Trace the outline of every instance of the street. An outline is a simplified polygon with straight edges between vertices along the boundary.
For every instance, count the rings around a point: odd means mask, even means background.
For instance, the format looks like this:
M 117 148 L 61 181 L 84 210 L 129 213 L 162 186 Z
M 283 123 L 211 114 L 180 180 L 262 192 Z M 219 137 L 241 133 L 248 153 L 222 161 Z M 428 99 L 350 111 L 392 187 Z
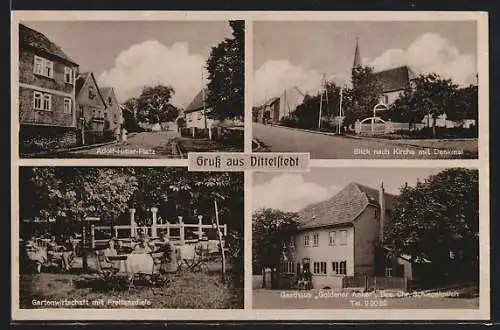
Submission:
M 180 158 L 176 145 L 172 140 L 179 135 L 177 131 L 161 131 L 159 132 L 150 132 L 130 133 L 126 143 L 117 144 L 113 143 L 103 146 L 82 150 L 69 152 L 67 155 L 63 155 L 63 157 L 79 158 L 127 158 Z
M 459 308 L 468 309 L 475 309 L 479 308 L 479 297 L 466 298 L 450 297 L 437 297 L 429 295 L 402 297 L 388 297 L 381 292 L 374 292 L 364 296 L 364 293 L 341 292 L 336 296 L 329 290 L 293 291 L 287 291 L 260 289 L 253 289 L 253 309 L 326 309 L 330 308 L 335 309 L 392 309 L 396 308 L 407 309 Z
M 264 144 L 271 152 L 310 152 L 311 159 L 379 159 L 437 159 L 460 158 L 472 158 L 477 152 L 477 140 L 457 141 L 434 140 L 430 141 L 420 140 L 389 140 L 383 141 L 379 139 L 336 136 L 315 133 L 282 127 L 266 125 L 253 122 L 253 138 Z

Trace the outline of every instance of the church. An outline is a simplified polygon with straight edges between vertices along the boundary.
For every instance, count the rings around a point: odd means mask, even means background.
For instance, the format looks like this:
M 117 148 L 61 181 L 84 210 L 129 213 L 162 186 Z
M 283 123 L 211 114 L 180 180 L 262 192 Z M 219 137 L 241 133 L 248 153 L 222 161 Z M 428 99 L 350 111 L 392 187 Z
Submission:
M 375 79 L 382 89 L 382 95 L 380 95 L 379 102 L 388 106 L 395 102 L 395 101 L 400 95 L 416 76 L 410 67 L 405 65 L 381 71 L 374 72 Z M 354 70 L 362 67 L 362 64 L 359 47 L 357 40 L 355 51 L 353 65 L 352 69 Z

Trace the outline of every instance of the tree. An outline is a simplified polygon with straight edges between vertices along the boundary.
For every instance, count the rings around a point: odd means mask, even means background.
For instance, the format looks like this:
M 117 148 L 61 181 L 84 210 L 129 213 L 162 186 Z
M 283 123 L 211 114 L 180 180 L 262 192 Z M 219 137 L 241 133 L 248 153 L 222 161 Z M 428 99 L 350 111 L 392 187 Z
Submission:
M 352 88 L 344 91 L 343 106 L 345 117 L 343 122 L 345 126 L 350 126 L 358 120 L 373 116 L 373 107 L 378 103 L 382 90 L 380 85 L 375 76 L 371 67 L 361 67 L 357 68 L 354 68 L 352 74 Z
M 326 97 L 323 90 L 323 96 L 321 96 L 321 92 L 313 96 L 305 95 L 302 103 L 297 106 L 296 110 L 292 113 L 299 127 L 314 129 L 318 128 L 318 122 L 320 102 L 322 102 L 322 122 L 329 124 L 333 123 L 333 118 L 339 114 L 340 92 L 340 87 L 336 86 L 334 82 L 326 82 L 325 86 L 326 92 Z M 325 128 L 325 125 L 321 126 Z
M 162 121 L 172 121 L 176 119 L 178 115 L 179 110 L 168 103 L 175 92 L 172 86 L 157 85 L 153 87 L 145 87 L 140 95 L 137 99 L 137 117 L 138 121 L 154 124 L 159 123 Z
M 422 74 L 413 79 L 411 83 L 391 108 L 389 117 L 394 120 L 401 120 L 412 123 L 418 122 L 427 117 L 427 127 L 432 126 L 434 137 L 436 133 L 435 130 L 437 117 L 445 113 L 454 117 L 453 111 L 457 108 L 456 102 L 456 98 L 458 86 L 454 84 L 450 79 L 442 79 L 436 74 L 433 73 L 429 74 Z
M 423 182 L 418 182 L 415 187 L 407 186 L 401 188 L 401 192 L 394 205 L 391 220 L 386 232 L 384 243 L 393 245 L 397 252 L 410 255 L 415 260 L 419 258 L 425 258 L 430 260 L 435 271 L 434 276 L 438 278 L 453 270 L 457 263 L 450 258 L 450 251 L 454 251 L 459 259 L 460 275 L 474 277 L 477 273 L 479 250 L 479 209 L 478 204 L 479 198 L 478 171 L 474 169 L 450 168 L 430 177 Z
M 284 255 L 288 255 L 292 252 L 290 247 L 297 229 L 299 222 L 299 217 L 297 213 L 293 212 L 286 212 L 276 209 L 265 208 L 254 212 L 252 219 L 253 226 L 252 233 L 252 261 L 254 269 L 259 269 L 272 268 L 271 278 L 275 279 L 274 269 L 279 267 L 284 259 Z M 265 274 L 263 273 L 264 282 L 265 280 Z
M 472 85 L 466 86 L 468 87 L 458 88 L 455 92 L 454 97 L 453 110 L 446 113 L 449 120 L 462 121 L 466 119 L 470 119 L 478 121 L 478 86 Z
M 216 46 L 212 47 L 210 55 L 207 61 L 208 81 L 208 92 L 206 96 L 206 107 L 211 109 L 207 116 L 221 120 L 228 118 L 243 117 L 244 113 L 244 27 L 245 25 L 244 21 L 230 21 L 229 24 L 233 31 L 232 38 L 226 38 Z

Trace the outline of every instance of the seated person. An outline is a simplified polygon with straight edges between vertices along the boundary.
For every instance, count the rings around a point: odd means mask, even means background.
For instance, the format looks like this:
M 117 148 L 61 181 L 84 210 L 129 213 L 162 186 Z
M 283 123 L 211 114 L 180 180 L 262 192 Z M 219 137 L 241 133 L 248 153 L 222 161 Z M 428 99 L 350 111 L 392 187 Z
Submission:
M 120 262 L 118 261 L 112 261 L 108 258 L 111 256 L 117 256 L 118 254 L 117 250 L 115 248 L 115 241 L 111 238 L 108 242 L 108 247 L 105 249 L 101 251 L 102 258 L 101 261 L 101 267 L 108 267 L 119 268 L 120 266 Z
M 56 262 L 60 266 L 63 271 L 68 271 L 71 267 L 71 263 L 74 257 L 74 253 L 71 247 L 58 244 L 56 240 L 55 236 L 52 236 L 47 244 L 47 257 Z
M 135 246 L 133 252 L 133 253 L 140 254 L 149 253 L 153 251 L 152 245 L 150 244 L 149 239 L 147 236 L 143 236 Z

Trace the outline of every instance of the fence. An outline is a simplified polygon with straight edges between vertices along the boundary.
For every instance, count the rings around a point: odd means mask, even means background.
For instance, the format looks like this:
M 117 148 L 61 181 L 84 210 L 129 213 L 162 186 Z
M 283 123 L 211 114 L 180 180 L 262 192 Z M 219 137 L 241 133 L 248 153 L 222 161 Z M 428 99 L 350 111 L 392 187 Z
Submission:
M 351 276 L 342 278 L 342 288 L 362 288 L 367 291 L 376 290 L 391 289 L 395 289 L 408 290 L 408 282 L 407 278 L 403 277 L 383 277 L 361 276 Z
M 139 232 L 145 234 L 155 239 L 163 233 L 165 233 L 169 240 L 178 241 L 182 246 L 186 243 L 193 243 L 198 241 L 211 230 L 216 230 L 213 225 L 199 224 L 186 224 L 183 222 L 178 223 L 172 223 L 158 224 L 150 226 L 122 225 L 108 226 L 91 226 L 91 245 L 93 246 L 106 244 L 110 238 L 116 238 L 122 240 L 126 240 L 138 236 Z M 227 225 L 225 224 L 219 226 L 224 238 L 227 234 Z M 193 237 L 197 235 L 197 239 Z M 195 235 L 189 235 L 190 233 Z
M 399 131 L 412 131 L 419 130 L 423 129 L 425 125 L 422 123 L 416 123 L 412 125 L 408 123 L 403 123 L 388 121 L 383 121 L 377 117 L 373 123 L 370 121 L 365 122 L 366 120 L 361 121 L 357 121 L 354 126 L 356 134 L 363 135 L 372 135 L 393 133 Z

